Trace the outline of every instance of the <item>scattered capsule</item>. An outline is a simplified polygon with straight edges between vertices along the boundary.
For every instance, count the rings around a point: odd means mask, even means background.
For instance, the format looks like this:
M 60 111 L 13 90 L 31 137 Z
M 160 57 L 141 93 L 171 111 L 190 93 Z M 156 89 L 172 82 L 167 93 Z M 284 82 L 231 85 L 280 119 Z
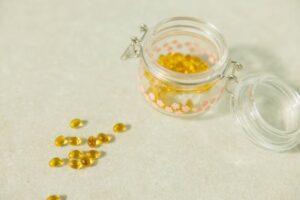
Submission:
M 81 158 L 80 161 L 81 162 L 83 167 L 88 167 L 93 165 L 95 161 L 95 159 L 85 156 Z
M 115 133 L 119 133 L 123 132 L 127 130 L 127 126 L 125 124 L 121 123 L 118 123 L 113 126 L 113 130 Z
M 64 165 L 64 163 L 63 159 L 56 157 L 52 159 L 49 161 L 49 166 L 52 167 L 60 167 Z
M 68 163 L 69 166 L 74 169 L 79 169 L 83 168 L 83 164 L 82 164 L 81 160 L 74 159 L 70 159 Z
M 97 136 L 104 144 L 106 140 L 106 135 L 104 133 L 99 133 Z
M 101 143 L 108 143 L 112 141 L 113 137 L 110 135 L 102 133 L 100 133 L 96 136 L 103 142 Z
M 86 157 L 93 159 L 96 159 L 101 157 L 101 152 L 94 150 L 89 150 L 89 151 L 85 153 Z
M 103 142 L 108 143 L 112 142 L 113 138 L 113 136 L 111 135 L 106 135 L 105 140 L 105 141 Z
M 54 143 L 56 145 L 54 146 L 62 147 L 60 146 L 65 146 L 68 142 L 66 138 L 62 135 L 58 136 L 57 136 Z
M 82 126 L 83 124 L 83 122 L 79 119 L 76 118 L 76 119 L 71 120 L 69 125 L 71 129 L 72 128 L 78 128 Z
M 48 197 L 47 200 L 61 200 L 61 199 L 60 195 L 52 195 Z
M 98 137 L 90 136 L 87 141 L 87 142 L 89 146 L 89 147 L 94 148 L 99 146 L 103 143 L 102 142 Z
M 78 137 L 67 137 L 67 140 L 69 144 L 73 146 L 77 146 L 81 144 L 82 144 L 82 139 Z
M 82 158 L 84 154 L 82 152 L 78 150 L 71 150 L 73 151 L 69 152 L 68 157 L 70 159 L 78 159 Z

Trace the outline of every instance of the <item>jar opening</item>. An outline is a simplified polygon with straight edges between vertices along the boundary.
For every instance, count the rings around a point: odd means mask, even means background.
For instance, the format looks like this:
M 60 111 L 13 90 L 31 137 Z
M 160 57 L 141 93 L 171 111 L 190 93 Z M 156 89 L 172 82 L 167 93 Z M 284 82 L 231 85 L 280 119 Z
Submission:
M 176 17 L 164 20 L 157 25 L 146 34 L 142 50 L 142 56 L 147 68 L 159 78 L 176 83 L 186 85 L 201 84 L 219 77 L 224 71 L 228 62 L 228 50 L 224 38 L 214 26 L 201 20 L 189 17 Z M 195 73 L 191 73 L 187 74 L 174 71 L 164 67 L 158 63 L 159 56 L 168 54 L 169 53 L 180 53 L 184 55 L 192 55 L 200 58 L 210 64 L 207 70 Z

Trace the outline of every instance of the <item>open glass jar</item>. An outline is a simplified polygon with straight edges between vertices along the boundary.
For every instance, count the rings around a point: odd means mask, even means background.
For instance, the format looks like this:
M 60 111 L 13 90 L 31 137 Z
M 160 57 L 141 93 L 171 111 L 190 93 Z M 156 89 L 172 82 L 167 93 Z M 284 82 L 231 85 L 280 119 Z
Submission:
M 124 58 L 132 56 L 141 56 L 140 67 L 140 87 L 145 97 L 155 108 L 163 113 L 180 116 L 186 116 L 203 113 L 207 112 L 211 107 L 219 101 L 225 89 L 226 82 L 223 75 L 230 62 L 228 55 L 228 49 L 222 36 L 214 26 L 205 22 L 191 18 L 183 17 L 176 17 L 161 22 L 152 29 L 148 31 L 145 25 L 141 27 L 145 35 L 142 36 L 143 42 L 139 39 L 133 38 L 131 49 L 135 47 L 136 53 L 130 49 L 124 54 Z M 163 62 L 169 64 L 168 68 L 162 65 Z
M 255 143 L 266 148 L 278 151 L 288 150 L 296 146 L 300 140 L 300 101 L 299 94 L 285 83 L 272 76 L 253 75 L 246 77 L 238 83 L 238 79 L 235 73 L 242 68 L 240 64 L 229 58 L 227 45 L 222 35 L 214 26 L 204 21 L 189 17 L 174 17 L 161 22 L 149 30 L 146 25 L 141 25 L 142 37 L 133 37 L 131 43 L 122 56 L 123 59 L 135 57 L 140 57 L 140 67 L 139 80 L 142 93 L 150 104 L 159 111 L 170 115 L 181 116 L 188 116 L 205 113 L 219 101 L 223 94 L 228 88 L 228 83 L 237 83 L 235 89 L 230 89 L 231 97 L 231 108 L 236 118 L 251 140 Z

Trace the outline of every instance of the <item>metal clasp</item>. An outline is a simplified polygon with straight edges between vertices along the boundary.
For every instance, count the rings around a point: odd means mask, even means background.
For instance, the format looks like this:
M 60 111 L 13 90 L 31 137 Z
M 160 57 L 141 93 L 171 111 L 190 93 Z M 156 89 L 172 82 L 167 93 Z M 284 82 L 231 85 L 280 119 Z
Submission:
M 140 57 L 142 48 L 142 41 L 143 41 L 145 36 L 148 31 L 148 29 L 147 25 L 143 24 L 141 24 L 140 27 L 140 31 L 142 35 L 141 34 L 140 38 L 136 37 L 136 36 L 131 38 L 131 41 L 129 45 L 124 52 L 121 57 L 122 60 L 125 60 L 131 58 L 135 58 Z
M 227 78 L 228 80 L 227 84 L 226 85 L 226 91 L 232 95 L 233 93 L 232 91 L 234 87 L 234 85 L 238 83 L 239 83 L 239 81 L 238 77 L 236 73 L 241 70 L 243 69 L 243 65 L 240 63 L 230 60 L 231 64 L 227 67 L 221 76 L 221 78 Z M 234 82 L 235 84 L 233 84 Z M 232 89 L 229 89 L 230 88 Z
M 232 60 L 229 62 L 232 64 L 228 65 L 228 66 L 220 76 L 222 77 L 220 78 L 226 78 L 230 80 L 235 80 L 233 81 L 238 82 L 238 78 L 236 74 L 239 71 L 243 69 L 243 65 L 242 64 Z M 228 74 L 228 72 L 230 69 L 231 71 Z

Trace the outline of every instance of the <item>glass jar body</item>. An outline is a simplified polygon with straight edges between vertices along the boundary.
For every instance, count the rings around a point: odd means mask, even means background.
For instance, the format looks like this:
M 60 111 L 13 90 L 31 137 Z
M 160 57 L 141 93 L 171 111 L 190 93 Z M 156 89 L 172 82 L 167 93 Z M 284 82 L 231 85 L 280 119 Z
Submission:
M 192 18 L 184 17 L 177 17 L 162 21 L 146 34 L 142 47 L 142 54 L 140 62 L 139 82 L 142 93 L 152 106 L 164 113 L 179 116 L 188 116 L 198 114 L 203 114 L 212 108 L 220 99 L 225 90 L 226 79 L 224 78 L 224 74 L 229 62 L 227 46 L 222 36 L 214 26 L 203 21 Z M 177 71 L 163 67 L 159 59 L 167 56 L 177 59 L 173 69 L 177 69 L 184 65 L 191 68 L 200 65 L 209 66 L 204 70 L 191 73 L 184 71 Z
M 139 76 L 139 82 L 140 90 L 147 101 L 157 110 L 166 114 L 180 116 L 190 116 L 204 113 L 210 110 L 221 98 L 225 90 L 226 80 L 221 78 L 217 78 L 209 82 L 191 86 L 188 86 L 177 84 L 160 79 L 153 74 L 147 69 L 146 65 L 142 59 L 140 63 Z

